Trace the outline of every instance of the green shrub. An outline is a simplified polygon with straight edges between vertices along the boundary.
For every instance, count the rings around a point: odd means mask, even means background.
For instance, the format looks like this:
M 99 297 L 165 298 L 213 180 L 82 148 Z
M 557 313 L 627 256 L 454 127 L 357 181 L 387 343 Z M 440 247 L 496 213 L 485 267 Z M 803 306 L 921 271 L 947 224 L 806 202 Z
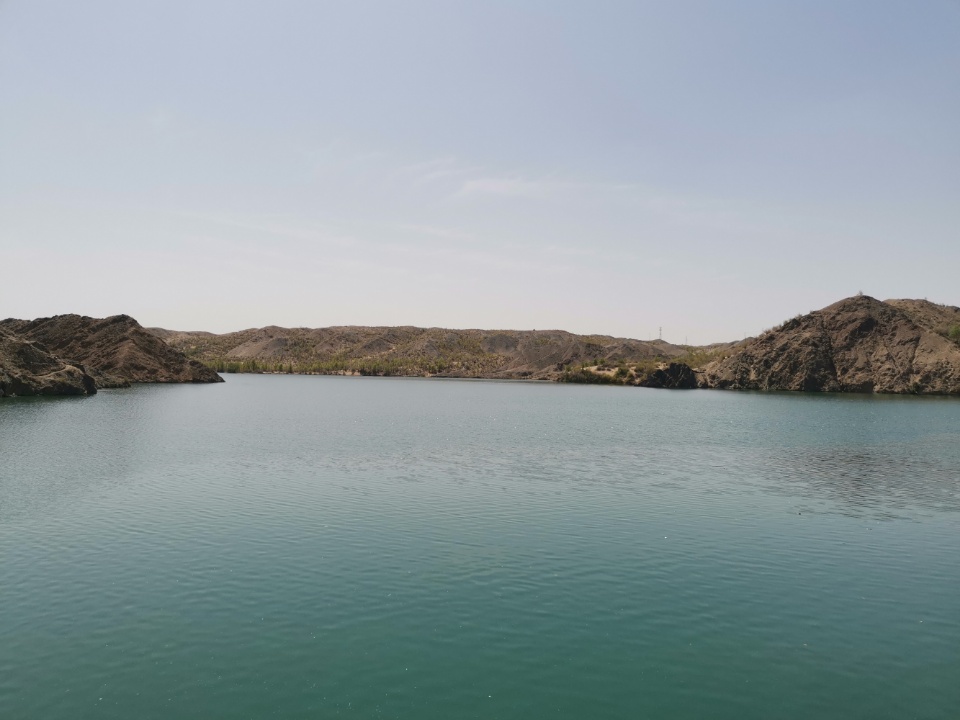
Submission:
M 566 371 L 560 376 L 559 381 L 561 382 L 581 384 L 608 384 L 621 385 L 625 383 L 624 379 L 619 377 L 598 373 L 585 369 L 581 369 L 577 371 Z

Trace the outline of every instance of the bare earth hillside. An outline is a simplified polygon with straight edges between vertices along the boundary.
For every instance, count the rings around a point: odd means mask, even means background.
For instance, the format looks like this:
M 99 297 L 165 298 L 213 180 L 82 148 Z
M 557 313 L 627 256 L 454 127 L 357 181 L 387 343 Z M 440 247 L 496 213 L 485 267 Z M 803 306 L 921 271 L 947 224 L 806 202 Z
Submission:
M 457 330 L 410 327 L 360 327 L 350 326 L 315 329 L 270 326 L 220 335 L 201 332 L 180 332 L 153 328 L 149 329 L 173 347 L 222 371 L 258 371 L 379 374 L 464 377 L 557 379 L 566 366 L 592 365 L 602 361 L 613 364 L 680 356 L 686 349 L 661 341 L 643 341 L 596 335 L 583 336 L 557 330 L 534 331 L 498 330 Z
M 581 336 L 561 331 L 465 330 L 407 327 L 333 327 L 320 329 L 267 327 L 219 335 L 203 332 L 149 330 L 187 355 L 225 372 L 308 372 L 319 373 L 546 379 L 572 382 L 628 384 L 646 387 L 901 393 L 960 394 L 960 313 L 960 309 L 919 300 L 893 300 L 885 303 L 866 296 L 856 296 L 794 319 L 756 338 L 696 348 L 677 346 L 660 341 L 643 341 L 603 336 Z
M 960 308 L 916 300 L 881 301 L 860 295 L 790 320 L 756 338 L 696 348 L 598 335 L 577 335 L 563 331 L 455 330 L 438 328 L 341 326 L 318 329 L 267 327 L 224 334 L 144 328 L 126 314 L 103 319 L 66 315 L 29 321 L 9 319 L 0 322 L 0 394 L 75 394 L 137 382 L 220 382 L 218 372 L 275 372 L 530 379 L 619 384 L 671 389 L 702 388 L 765 390 L 943 394 L 960 395 Z
M 960 341 L 960 308 L 952 306 L 933 303 L 927 300 L 893 299 L 884 302 L 908 314 L 916 324 L 954 341 Z
M 122 386 L 132 382 L 193 383 L 206 383 L 223 381 L 215 372 L 197 361 L 189 359 L 140 326 L 132 317 L 121 315 L 100 319 L 76 315 L 62 315 L 29 321 L 10 319 L 0 322 L 0 329 L 22 340 L 41 345 L 45 350 L 69 363 L 82 366 L 96 381 L 98 387 Z
M 94 394 L 96 390 L 94 379 L 87 374 L 82 366 L 72 365 L 53 355 L 43 346 L 15 336 L 0 327 L 0 397 L 42 395 L 81 395 Z
M 700 374 L 701 387 L 736 389 L 939 394 L 960 394 L 960 346 L 932 328 L 940 326 L 948 311 L 933 311 L 938 307 L 924 301 L 893 301 L 886 304 L 866 295 L 846 299 L 817 311 L 789 320 L 779 327 L 742 344 L 729 356 L 705 365 Z

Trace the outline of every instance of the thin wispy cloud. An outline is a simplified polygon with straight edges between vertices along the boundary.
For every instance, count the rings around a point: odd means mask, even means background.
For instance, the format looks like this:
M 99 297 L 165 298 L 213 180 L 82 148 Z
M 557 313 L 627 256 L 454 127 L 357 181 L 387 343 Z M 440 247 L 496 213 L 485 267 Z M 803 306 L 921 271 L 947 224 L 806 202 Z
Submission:
M 390 317 L 400 322 L 458 324 L 463 316 L 498 327 L 525 322 L 628 336 L 642 315 L 656 307 L 656 325 L 689 322 L 690 340 L 720 341 L 737 334 L 726 318 L 752 316 L 759 327 L 857 291 L 861 283 L 886 296 L 935 296 L 956 304 L 958 188 L 958 88 L 950 71 L 960 58 L 956 5 L 855 1 L 841 13 L 830 3 L 774 4 L 762 14 L 746 3 L 700 8 L 696 25 L 672 3 L 623 4 L 615 18 L 585 5 L 450 5 L 441 13 L 398 12 L 381 38 L 375 17 L 355 3 L 292 2 L 288 13 L 194 13 L 180 0 L 169 0 L 170 19 L 189 13 L 192 23 L 131 23 L 143 12 L 53 0 L 49 3 L 16 3 L 15 19 L 0 26 L 0 83 L 5 101 L 0 120 L 0 247 L 5 257 L 28 257 L 61 278 L 73 278 L 79 250 L 88 258 L 84 281 L 108 289 L 116 280 L 103 263 L 117 257 L 153 268 L 154 283 L 142 283 L 104 310 L 150 308 L 153 324 L 216 328 L 247 326 L 254 314 L 271 322 L 311 321 L 317 308 L 352 299 L 341 320 Z M 11 313 L 29 317 L 64 309 L 84 290 L 37 293 L 31 276 L 13 274 L 0 287 Z M 516 33 L 518 13 L 535 23 L 547 20 L 563 33 Z M 161 317 L 172 277 L 184 316 Z M 909 267 L 899 260 L 906 245 L 939 262 Z M 285 31 L 292 17 L 299 17 L 303 33 Z M 850 282 L 852 265 L 871 282 Z M 208 311 L 210 296 L 233 298 Z M 601 309 L 576 298 L 605 298 Z M 665 310 L 661 299 L 685 288 Z M 320 40 L 308 27 L 333 29 Z
M 531 180 L 520 177 L 479 177 L 465 180 L 456 194 L 462 197 L 477 196 L 498 196 L 516 198 L 540 199 L 547 198 L 559 190 L 567 188 L 566 184 L 550 180 Z
M 401 223 L 394 226 L 399 230 L 441 239 L 445 240 L 464 241 L 472 241 L 476 239 L 475 234 L 457 228 L 443 227 L 421 224 Z
M 404 187 L 417 189 L 422 188 L 426 190 L 431 186 L 435 185 L 441 188 L 458 183 L 462 178 L 482 172 L 482 166 L 465 164 L 453 156 L 443 156 L 419 161 L 394 163 L 393 167 L 384 167 L 384 174 Z

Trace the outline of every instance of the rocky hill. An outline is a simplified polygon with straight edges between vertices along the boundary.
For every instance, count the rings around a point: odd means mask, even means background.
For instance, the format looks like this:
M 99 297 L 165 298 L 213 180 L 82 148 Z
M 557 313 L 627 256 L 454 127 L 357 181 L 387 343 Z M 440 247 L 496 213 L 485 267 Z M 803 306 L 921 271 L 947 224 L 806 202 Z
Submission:
M 80 394 L 136 382 L 219 382 L 218 372 L 278 372 L 544 379 L 571 382 L 629 384 L 647 387 L 899 393 L 960 394 L 960 308 L 916 300 L 879 300 L 859 295 L 790 320 L 754 339 L 696 348 L 598 335 L 576 335 L 562 331 L 470 330 L 406 327 L 259 328 L 224 334 L 145 329 L 125 314 L 104 319 L 65 315 L 29 321 L 8 319 L 0 322 L 0 394 Z
M 100 319 L 76 315 L 62 315 L 34 320 L 8 319 L 0 322 L 0 329 L 9 342 L 19 342 L 45 353 L 67 366 L 83 369 L 88 376 L 92 377 L 99 388 L 124 386 L 130 383 L 156 382 L 165 383 L 209 383 L 222 381 L 215 371 L 194 360 L 189 359 L 140 326 L 132 317 L 121 315 Z M 0 369 L 8 373 L 6 364 L 1 364 Z M 31 351 L 20 349 L 20 356 Z
M 960 346 L 950 338 L 953 318 L 960 322 L 960 310 L 916 300 L 896 300 L 885 303 L 867 296 L 858 296 L 842 300 L 818 311 L 789 320 L 779 327 L 734 347 L 727 356 L 707 364 L 699 372 L 700 387 L 733 389 L 942 394 L 960 394 Z
M 66 363 L 50 353 L 43 346 L 18 337 L 0 327 L 0 397 L 42 395 L 79 395 L 94 394 L 96 390 L 94 379 L 86 373 L 83 367 Z
M 180 332 L 153 328 L 149 330 L 178 350 L 221 371 L 262 371 L 397 375 L 435 375 L 451 377 L 557 379 L 567 366 L 645 361 L 656 358 L 672 358 L 685 354 L 685 348 L 660 341 L 643 341 L 596 335 L 584 336 L 557 330 L 531 331 L 503 330 L 457 330 L 410 327 L 334 327 L 315 329 L 270 326 L 220 335 L 203 332 Z
M 931 302 L 927 300 L 907 299 L 891 299 L 884 302 L 904 312 L 917 324 L 955 342 L 960 342 L 960 308 Z

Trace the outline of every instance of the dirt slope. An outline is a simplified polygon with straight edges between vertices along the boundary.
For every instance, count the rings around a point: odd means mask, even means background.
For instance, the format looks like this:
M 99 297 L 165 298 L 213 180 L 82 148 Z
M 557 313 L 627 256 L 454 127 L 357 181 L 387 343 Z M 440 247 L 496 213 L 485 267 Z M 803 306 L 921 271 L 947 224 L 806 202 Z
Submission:
M 0 397 L 40 395 L 79 395 L 94 394 L 96 390 L 94 379 L 87 374 L 82 367 L 66 363 L 48 352 L 43 346 L 15 336 L 0 327 Z
M 98 388 L 123 385 L 129 382 L 198 383 L 218 382 L 223 381 L 215 372 L 196 361 L 189 359 L 140 326 L 134 319 L 124 314 L 100 319 L 76 315 L 61 315 L 31 321 L 10 319 L 0 322 L 0 329 L 27 341 L 41 344 L 46 350 L 70 363 L 83 365 L 87 372 L 96 379 Z
M 937 304 L 926 300 L 908 299 L 892 299 L 884 302 L 907 314 L 918 325 L 956 342 L 960 341 L 960 308 L 952 306 Z
M 566 365 L 591 364 L 600 358 L 613 362 L 675 357 L 686 352 L 683 348 L 660 341 L 642 341 L 596 335 L 583 336 L 557 330 L 533 331 L 499 330 L 457 330 L 409 327 L 363 327 L 349 326 L 314 329 L 271 326 L 219 335 L 202 332 L 180 332 L 153 328 L 149 330 L 189 357 L 235 369 L 291 370 L 295 372 L 361 372 L 375 374 L 433 375 L 467 377 L 548 379 L 556 377 Z
M 903 393 L 960 394 L 960 347 L 916 319 L 922 310 L 932 312 L 918 301 L 895 301 L 888 304 L 867 296 L 858 296 L 842 300 L 818 311 L 789 320 L 779 327 L 743 344 L 730 356 L 705 366 L 700 374 L 701 386 L 733 389 Z

